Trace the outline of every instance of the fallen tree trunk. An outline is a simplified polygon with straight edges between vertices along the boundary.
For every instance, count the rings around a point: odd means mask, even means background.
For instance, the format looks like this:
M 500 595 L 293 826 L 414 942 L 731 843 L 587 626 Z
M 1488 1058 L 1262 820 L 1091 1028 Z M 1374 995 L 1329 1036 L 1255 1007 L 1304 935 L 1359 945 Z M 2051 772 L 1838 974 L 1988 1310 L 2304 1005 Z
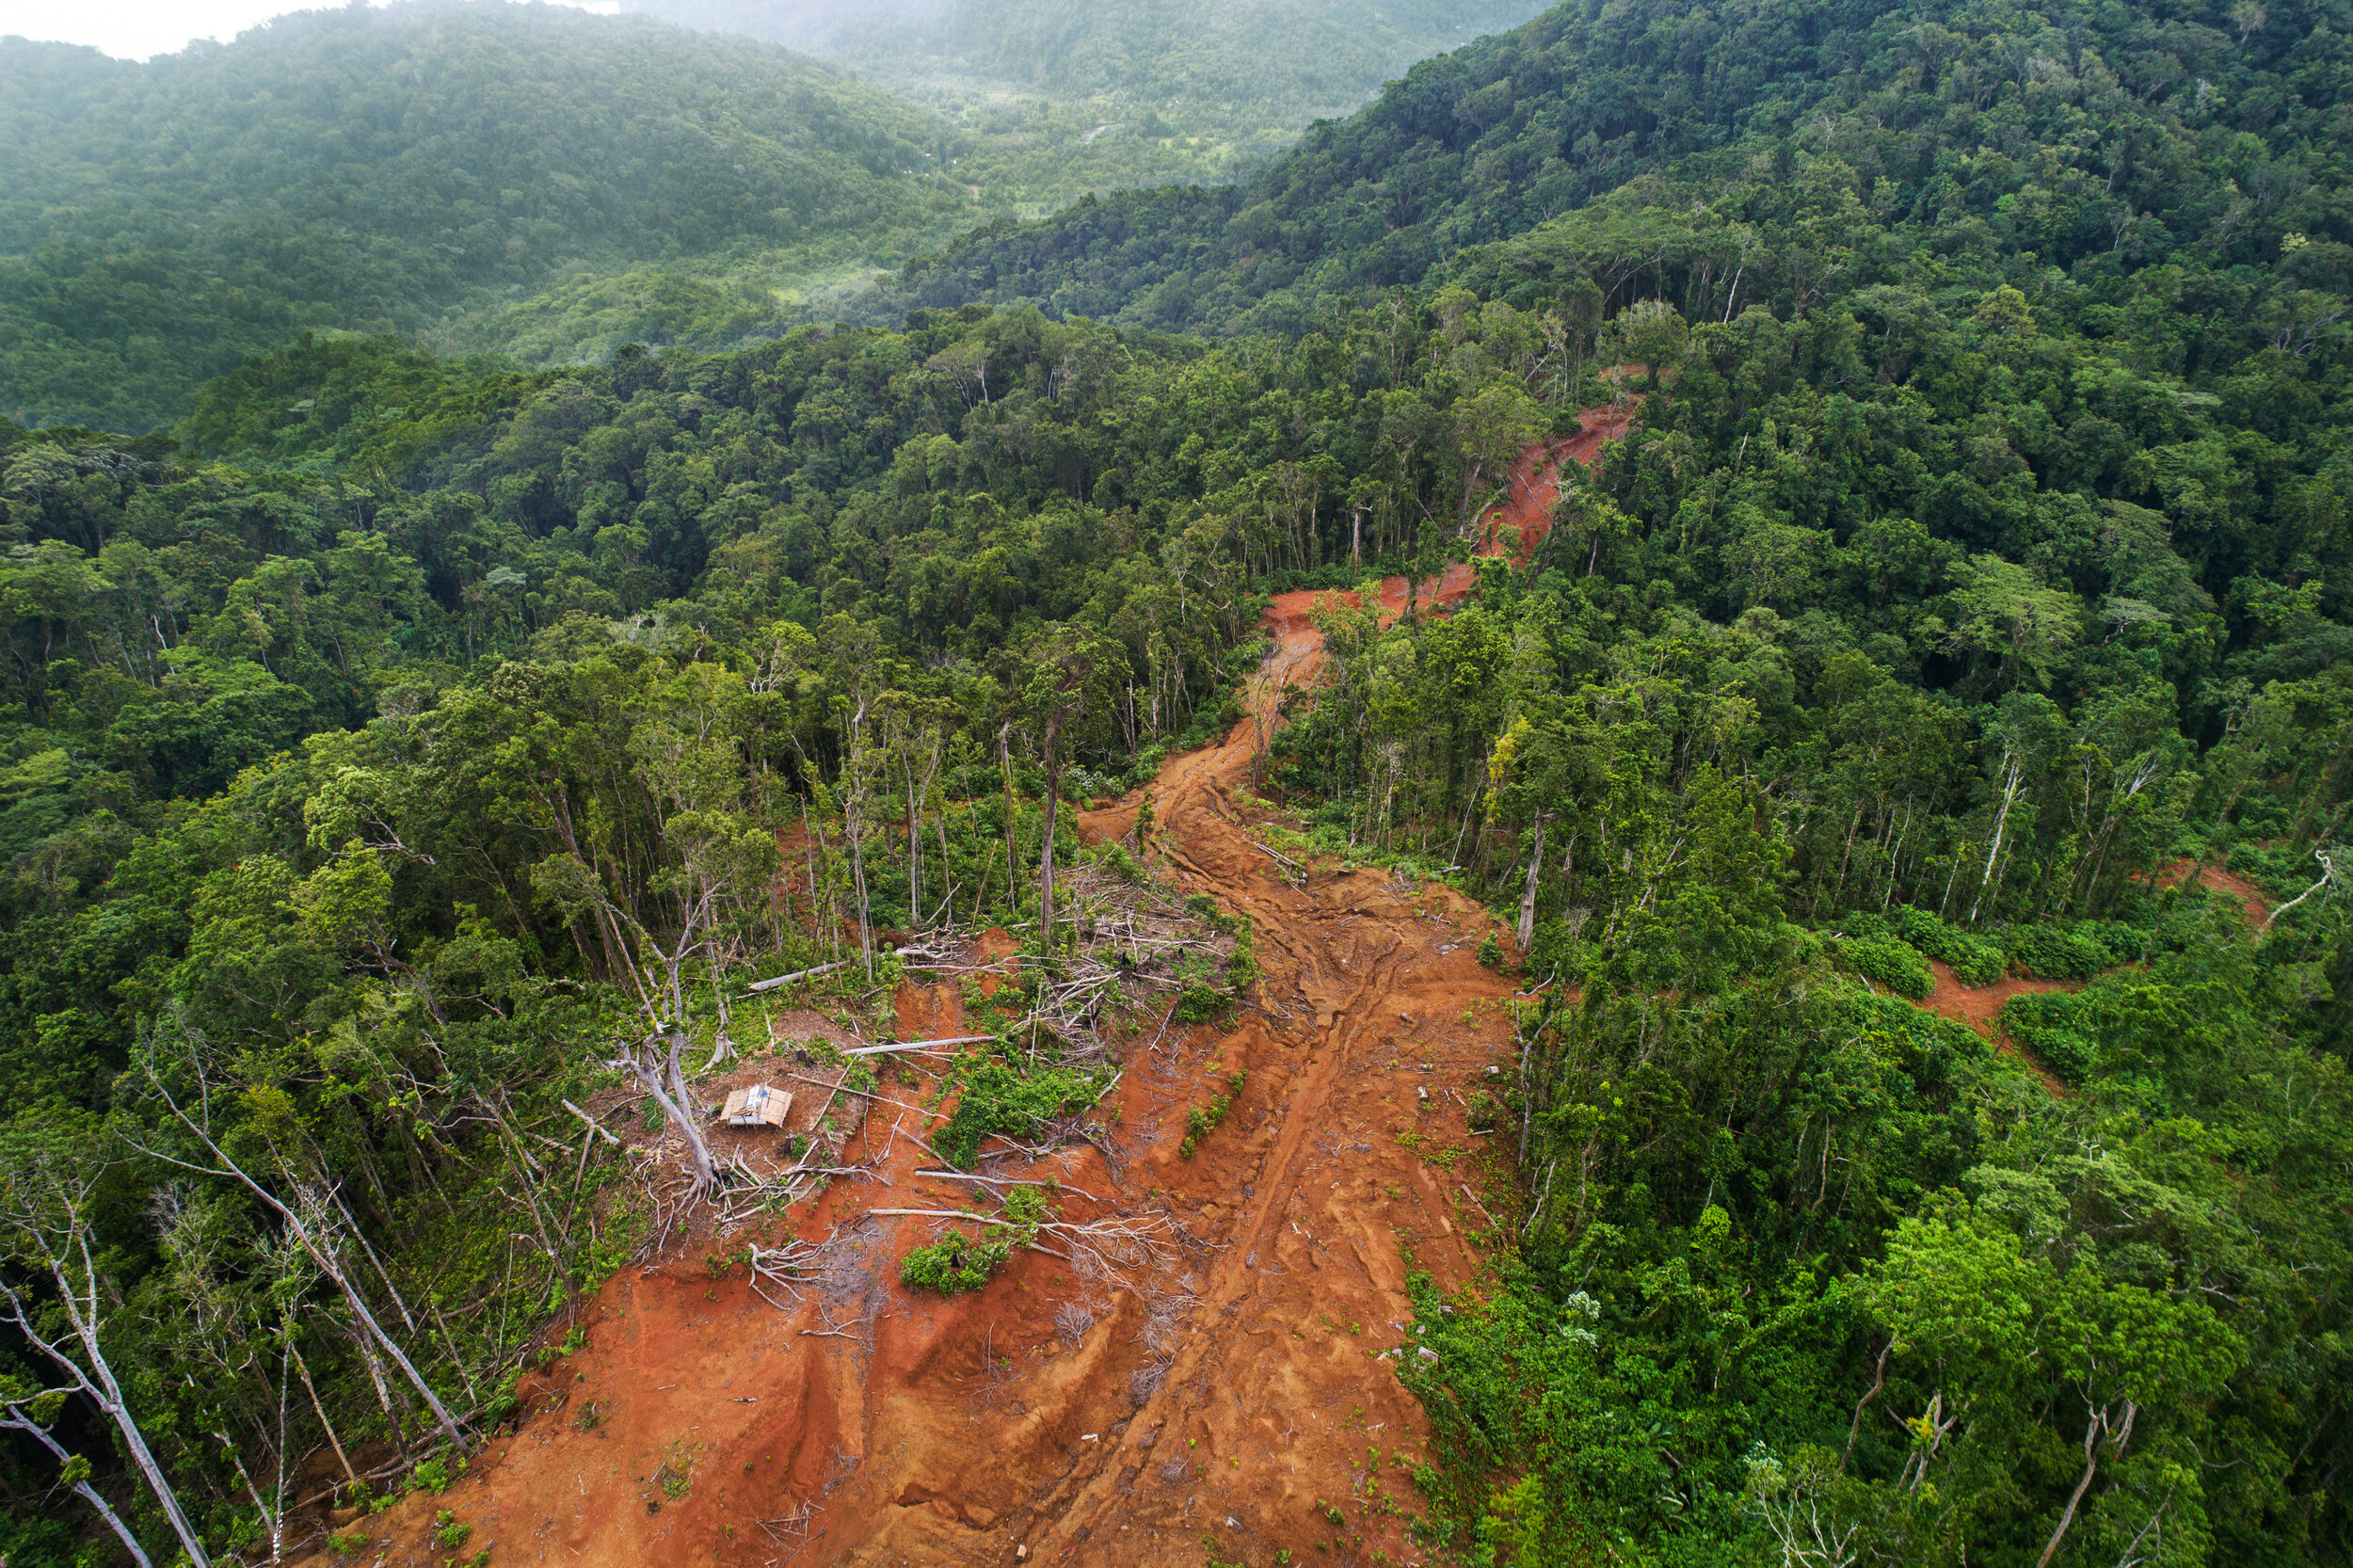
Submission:
M 764 993 L 805 980 L 827 974 L 849 967 L 853 960 L 844 960 L 752 983 L 747 988 L 752 993 Z
M 976 1035 L 864 1046 L 845 1048 L 841 1053 L 848 1058 L 900 1052 L 924 1050 L 968 1044 L 985 1043 L 996 1037 L 988 1035 Z

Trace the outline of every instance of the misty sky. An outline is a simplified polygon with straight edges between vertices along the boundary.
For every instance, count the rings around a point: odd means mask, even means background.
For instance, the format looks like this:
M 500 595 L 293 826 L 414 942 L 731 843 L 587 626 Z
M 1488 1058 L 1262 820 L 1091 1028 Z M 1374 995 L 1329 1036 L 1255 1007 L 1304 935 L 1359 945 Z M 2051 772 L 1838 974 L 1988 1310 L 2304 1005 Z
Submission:
M 0 34 L 91 45 L 120 57 L 140 58 L 183 48 L 194 39 L 210 38 L 224 41 L 275 15 L 296 9 L 327 8 L 269 0 L 0 0 Z M 617 12 L 619 0 L 553 0 L 595 12 Z

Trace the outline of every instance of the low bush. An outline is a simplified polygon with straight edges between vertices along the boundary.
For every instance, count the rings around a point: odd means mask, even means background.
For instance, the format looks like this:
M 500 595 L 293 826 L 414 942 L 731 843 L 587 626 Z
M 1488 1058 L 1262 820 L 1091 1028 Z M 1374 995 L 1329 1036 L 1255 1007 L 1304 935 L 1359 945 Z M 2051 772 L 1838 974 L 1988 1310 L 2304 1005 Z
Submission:
M 2002 934 L 2002 943 L 2012 963 L 2040 978 L 2088 980 L 2113 967 L 2116 961 L 2107 947 L 2061 924 L 2040 924 L 2014 928 Z
M 1004 1195 L 1004 1215 L 1011 1227 L 999 1229 L 991 1240 L 978 1241 L 953 1237 L 913 1249 L 902 1261 L 901 1279 L 905 1286 L 951 1295 L 982 1288 L 1016 1248 L 1032 1243 L 1041 1226 L 1055 1218 L 1045 1189 L 1035 1184 L 1016 1184 Z
M 1976 986 L 1993 984 L 2006 972 L 2009 959 L 1998 946 L 1952 927 L 1930 911 L 1906 905 L 1894 912 L 1890 921 L 1895 934 L 1922 953 L 1948 964 L 1961 984 Z
M 980 1143 L 989 1135 L 1032 1137 L 1052 1120 L 1093 1105 L 1101 1088 L 1092 1078 L 1067 1068 L 1043 1068 L 1024 1077 L 994 1060 L 977 1066 L 967 1081 L 956 1109 L 946 1127 L 931 1140 L 935 1150 L 952 1164 L 968 1169 L 976 1159 Z
M 2079 939 L 2094 943 L 2105 949 L 2113 967 L 2140 962 L 2147 956 L 2153 941 L 2153 931 L 2119 920 L 2086 920 L 2077 923 L 2073 932 Z
M 1934 988 L 1934 976 L 1923 955 L 1909 944 L 1897 938 L 1849 938 L 1840 946 L 1844 958 L 1854 969 L 1902 996 L 1914 1000 L 1926 998 Z
M 2071 1083 L 2080 1083 L 2096 1069 L 2098 1053 L 2095 1042 L 2080 1030 L 2081 1005 L 2075 997 L 2057 992 L 2023 995 L 2011 999 L 2002 1007 L 2002 1025 L 2015 1043 L 2054 1074 Z
M 1147 880 L 1144 869 L 1122 844 L 1114 840 L 1106 842 L 1093 853 L 1096 863 L 1109 872 L 1131 884 L 1141 884 Z
M 1233 1100 L 1246 1084 L 1247 1071 L 1238 1070 L 1225 1076 L 1227 1091 L 1206 1106 L 1193 1108 L 1187 1112 L 1187 1134 L 1178 1150 L 1180 1158 L 1192 1158 L 1203 1140 L 1228 1115 Z
M 1196 984 L 1187 986 L 1180 995 L 1173 1014 L 1175 1020 L 1181 1024 L 1196 1024 L 1209 1021 L 1225 1009 L 1231 999 L 1219 987 Z
M 976 1241 L 953 1237 L 912 1249 L 903 1260 L 900 1279 L 906 1288 L 931 1290 L 945 1296 L 981 1289 L 1010 1256 L 1011 1240 Z

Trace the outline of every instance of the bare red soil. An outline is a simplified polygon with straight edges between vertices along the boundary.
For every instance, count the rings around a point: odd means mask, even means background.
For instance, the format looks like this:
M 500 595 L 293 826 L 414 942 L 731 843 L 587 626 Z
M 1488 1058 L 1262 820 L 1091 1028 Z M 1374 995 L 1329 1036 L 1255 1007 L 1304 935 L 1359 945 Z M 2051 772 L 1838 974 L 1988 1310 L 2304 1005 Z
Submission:
M 1406 1354 L 1410 1270 L 1453 1290 L 1480 1278 L 1512 1199 L 1509 1173 L 1466 1124 L 1466 1098 L 1511 1055 L 1510 983 L 1473 956 L 1492 922 L 1467 899 L 1369 870 L 1293 872 L 1252 834 L 1270 814 L 1246 793 L 1286 687 L 1312 682 L 1321 656 L 1312 594 L 1289 594 L 1267 613 L 1273 646 L 1241 722 L 1222 744 L 1172 759 L 1152 787 L 1153 846 L 1182 888 L 1251 918 L 1262 980 L 1227 1032 L 1206 1025 L 1131 1046 L 1118 1087 L 1112 1157 L 1084 1144 L 1041 1160 L 1001 1152 L 984 1160 L 992 1176 L 1057 1180 L 1065 1219 L 1160 1210 L 1190 1238 L 1177 1263 L 1113 1288 L 1052 1257 L 1018 1252 L 984 1291 L 949 1300 L 903 1288 L 897 1261 L 940 1225 L 869 1209 L 963 1208 L 969 1185 L 917 1174 L 937 1163 L 917 1141 L 938 1117 L 914 1067 L 886 1079 L 841 1159 L 874 1168 L 792 1211 L 789 1233 L 830 1245 L 802 1301 L 773 1304 L 724 1263 L 728 1243 L 700 1239 L 608 1281 L 584 1312 L 588 1346 L 523 1381 L 521 1416 L 442 1497 L 412 1496 L 380 1516 L 334 1522 L 373 1538 L 355 1561 L 424 1568 L 490 1546 L 492 1564 L 1199 1564 L 1208 1540 L 1225 1559 L 1408 1564 L 1422 1559 L 1404 1528 L 1417 1503 L 1405 1467 L 1425 1454 L 1426 1424 L 1386 1359 Z M 1605 414 L 1571 443 L 1529 454 L 1481 545 L 1527 552 L 1542 540 L 1562 460 L 1588 461 L 1625 419 Z M 959 986 L 904 987 L 896 1000 L 902 1038 L 963 1032 Z M 1190 1160 L 1178 1155 L 1187 1112 L 1216 1097 L 1232 1070 L 1248 1074 L 1228 1115 Z M 1090 838 L 1131 832 L 1143 792 L 1080 819 Z M 428 1538 L 442 1511 L 473 1531 L 456 1554 Z M 1459 599 L 1471 578 L 1449 568 L 1425 600 Z M 974 962 L 1000 960 L 1013 944 L 993 933 Z M 792 1112 L 796 1130 L 816 1118 L 822 1087 Z
M 2000 1017 L 2002 1006 L 2014 996 L 2057 991 L 2075 992 L 2084 989 L 2084 982 L 2039 979 L 2009 975 L 1988 985 L 1973 987 L 1963 984 L 1946 963 L 1933 958 L 1927 960 L 1936 981 L 1930 995 L 1913 1004 L 1967 1026 L 1995 1044 L 1996 1048 L 2025 1064 L 2057 1097 L 2066 1097 L 2066 1084 L 2022 1048 L 2004 1030 Z
M 2265 929 L 2269 919 L 2272 905 L 2266 894 L 2249 878 L 2221 867 L 2208 864 L 2198 867 L 2198 884 L 2206 890 L 2239 903 L 2249 928 L 2259 933 Z M 2194 862 L 2185 857 L 2178 859 L 2159 872 L 2157 882 L 2160 888 L 2177 887 L 2189 876 Z
M 1971 987 L 1961 983 L 1946 963 L 1928 960 L 1936 981 L 1932 992 L 1914 1005 L 1966 1025 L 2029 1067 L 2056 1096 L 2065 1097 L 2066 1084 L 2015 1042 L 2001 1026 L 2002 1006 L 2014 996 L 2057 991 L 2076 992 L 2084 989 L 2085 982 L 2007 976 L 1986 986 Z M 2249 878 L 2209 864 L 2198 869 L 2198 886 L 2239 904 L 2251 929 L 2261 932 L 2272 908 L 2265 894 Z M 2157 883 L 2164 888 L 2177 887 L 2189 878 L 2193 863 L 2183 857 L 2158 872 Z

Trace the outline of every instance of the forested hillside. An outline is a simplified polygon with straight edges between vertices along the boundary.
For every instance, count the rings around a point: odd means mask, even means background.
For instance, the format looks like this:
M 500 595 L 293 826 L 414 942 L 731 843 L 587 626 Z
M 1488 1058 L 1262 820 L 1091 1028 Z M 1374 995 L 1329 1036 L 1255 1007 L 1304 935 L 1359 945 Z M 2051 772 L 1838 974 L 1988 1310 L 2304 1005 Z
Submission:
M 1069 0 L 913 0 L 892 5 L 843 5 L 832 0 L 627 0 L 626 9 L 698 27 L 763 37 L 822 56 L 936 109 L 993 141 L 996 156 L 1013 158 L 1029 199 L 1056 204 L 1089 188 L 1227 180 L 1245 164 L 1274 154 L 1313 120 L 1348 115 L 1414 61 L 1526 20 L 1540 8 L 1532 0 L 1396 0 L 1385 5 L 1303 0 L 1128 0 L 1094 5 Z
M 332 1448 L 344 1501 L 491 1464 L 541 1334 L 664 1235 L 643 1170 L 567 1109 L 627 1083 L 657 1129 L 760 976 L 833 964 L 818 1002 L 886 1029 L 900 947 L 998 923 L 1049 990 L 1090 941 L 1046 901 L 1080 847 L 1064 805 L 1140 787 L 1234 723 L 1270 592 L 1319 586 L 1322 668 L 1227 811 L 1301 884 L 1376 866 L 1417 904 L 1451 888 L 1493 910 L 1509 1064 L 1464 1084 L 1459 1134 L 1397 1136 L 1479 1208 L 1489 1270 L 1449 1298 L 1401 1252 L 1401 1319 L 1330 1326 L 1321 1357 L 1414 1391 L 1431 1440 L 1355 1432 L 1373 1486 L 1327 1495 L 1264 1536 L 1293 1561 L 1403 1526 L 1425 1561 L 2056 1565 L 2348 1561 L 2353 961 L 2343 836 L 2353 801 L 2353 418 L 2348 384 L 2347 13 L 2342 6 L 1932 8 L 1890 17 L 1812 5 L 1561 12 L 1414 77 L 1236 194 L 1157 193 L 985 237 L 909 279 L 929 298 L 996 289 L 1119 323 L 968 301 L 715 356 L 628 349 L 597 365 L 525 373 L 347 335 L 301 340 L 207 385 L 171 439 L 0 426 L 8 641 L 0 1065 L 8 1562 L 61 1563 L 121 1542 L 253 1563 L 288 1545 L 303 1456 Z M 1001 1014 L 921 1112 L 1026 1136 L 1102 1091 L 1051 1031 Z M 1487 554 L 1451 607 L 1418 584 L 1473 549 L 1513 472 L 1605 403 L 1634 423 L 1565 487 L 1528 560 Z M 1259 986 L 1239 943 L 1169 1000 L 1212 1033 L 1258 1010 L 1321 1063 L 1329 1004 Z M 1144 822 L 1104 876 L 1179 875 L 1184 849 Z M 1033 1189 L 983 1217 L 1036 1236 Z M 1986 1017 L 1998 1042 L 1906 1000 Z
M 2216 268 L 2273 258 L 2342 179 L 2345 13 L 2331 5 L 2164 9 L 2060 5 L 2031 11 L 1947 3 L 1903 10 L 1838 3 L 1715 8 L 1641 3 L 1600 8 L 1562 6 L 1525 27 L 1420 65 L 1363 113 L 1312 132 L 1290 152 L 1238 187 L 1127 192 L 1037 223 L 985 230 L 905 275 L 904 300 L 1033 299 L 1049 311 L 1214 331 L 1300 330 L 1326 295 L 1426 280 L 1465 248 L 1528 233 L 1538 250 L 1591 244 L 1577 227 L 1551 240 L 1546 227 L 1648 172 L 1668 177 L 1665 186 L 1637 186 L 1631 206 L 1691 209 L 1674 227 L 1722 230 L 1738 252 L 1753 201 L 1785 200 L 1798 148 L 1834 161 L 1857 205 L 1842 248 L 1877 230 L 1889 255 L 2014 256 L 2046 268 L 2175 263 Z M 1622 227 L 1605 238 L 1622 272 L 1671 238 Z M 2333 264 L 2319 253 L 2295 274 L 2326 281 Z
M 761 284 L 889 258 L 953 232 L 971 198 L 933 172 L 954 152 L 954 135 L 934 117 L 775 47 L 545 7 L 410 4 L 289 14 L 229 45 L 203 44 L 139 65 L 69 46 L 0 40 L 0 140 L 10 149 L 0 190 L 0 410 L 21 421 L 140 430 L 182 416 L 195 385 L 311 328 L 388 331 L 549 360 L 604 353 L 632 338 L 715 344 L 779 327 L 789 305 Z M 760 269 L 729 273 L 713 260 L 756 251 Z

